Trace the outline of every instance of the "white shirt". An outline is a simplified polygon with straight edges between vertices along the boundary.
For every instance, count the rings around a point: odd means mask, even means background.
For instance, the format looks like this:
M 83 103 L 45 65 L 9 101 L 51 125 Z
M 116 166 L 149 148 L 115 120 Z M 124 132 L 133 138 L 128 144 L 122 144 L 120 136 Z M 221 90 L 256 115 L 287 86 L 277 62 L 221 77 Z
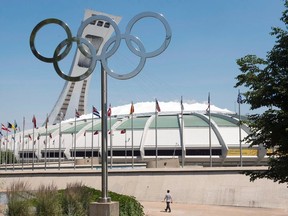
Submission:
M 172 197 L 168 192 L 165 196 L 166 203 L 167 202 L 172 202 Z

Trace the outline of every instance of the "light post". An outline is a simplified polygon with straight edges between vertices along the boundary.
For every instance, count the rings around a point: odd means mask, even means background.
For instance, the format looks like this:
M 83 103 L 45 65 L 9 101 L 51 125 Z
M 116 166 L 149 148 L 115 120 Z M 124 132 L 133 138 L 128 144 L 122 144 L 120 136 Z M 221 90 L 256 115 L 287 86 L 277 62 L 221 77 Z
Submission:
M 82 22 L 78 30 L 76 37 L 72 37 L 72 34 L 67 24 L 60 20 L 52 18 L 44 20 L 37 24 L 32 31 L 30 38 L 30 46 L 31 50 L 36 57 L 42 61 L 50 63 L 53 63 L 55 70 L 60 77 L 68 81 L 74 82 L 83 80 L 90 76 L 93 71 L 94 71 L 97 61 L 101 61 L 101 101 L 102 117 L 101 121 L 102 137 L 102 150 L 101 148 L 102 155 L 101 159 L 102 165 L 102 196 L 99 202 L 106 203 L 111 201 L 107 194 L 108 185 L 107 182 L 108 178 L 107 167 L 107 74 L 116 79 L 123 80 L 131 79 L 139 73 L 143 68 L 147 58 L 152 58 L 162 53 L 168 46 L 171 40 L 172 33 L 169 25 L 165 18 L 160 14 L 152 12 L 145 12 L 137 15 L 131 19 L 127 25 L 125 33 L 122 35 L 117 25 L 109 16 L 99 15 L 92 16 Z M 151 17 L 160 20 L 165 27 L 166 33 L 165 40 L 159 48 L 150 52 L 146 52 L 143 44 L 137 37 L 131 34 L 131 31 L 133 27 L 139 20 L 147 17 Z M 63 40 L 56 48 L 52 58 L 44 57 L 36 50 L 35 43 L 35 38 L 38 31 L 47 24 L 56 24 L 61 26 L 66 31 L 67 39 Z M 125 40 L 128 47 L 131 52 L 140 57 L 140 61 L 137 67 L 131 72 L 124 74 L 117 74 L 109 68 L 107 60 L 118 50 L 121 40 Z M 72 42 L 76 42 L 78 48 L 85 57 L 90 59 L 90 65 L 86 72 L 78 76 L 71 76 L 64 74 L 59 67 L 58 62 L 67 56 L 72 46 Z M 108 40 L 104 45 L 100 54 L 98 54 L 96 49 L 89 41 L 82 37 L 83 32 L 86 27 L 93 22 L 96 22 L 97 20 L 106 21 L 114 28 L 115 35 Z M 136 44 L 138 48 L 134 48 Z

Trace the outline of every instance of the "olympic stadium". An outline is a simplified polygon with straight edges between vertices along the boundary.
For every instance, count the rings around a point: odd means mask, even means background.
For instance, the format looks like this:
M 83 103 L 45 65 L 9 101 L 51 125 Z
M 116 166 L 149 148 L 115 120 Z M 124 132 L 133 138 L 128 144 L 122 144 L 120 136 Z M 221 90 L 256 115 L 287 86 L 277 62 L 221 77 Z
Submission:
M 183 104 L 184 110 L 181 111 L 179 102 L 158 102 L 161 108 L 161 112 L 155 112 L 155 102 L 145 102 L 134 104 L 135 113 L 129 114 L 130 109 L 129 105 L 112 108 L 112 114 L 108 119 L 108 161 L 115 164 L 136 163 L 145 163 L 155 160 L 157 154 L 157 160 L 168 159 L 177 159 L 182 163 L 193 165 L 208 166 L 211 158 L 214 166 L 240 166 L 240 150 L 242 151 L 242 160 L 244 166 L 253 165 L 262 165 L 266 163 L 266 149 L 259 147 L 249 148 L 248 144 L 242 141 L 240 149 L 240 133 L 243 140 L 250 132 L 248 127 L 243 123 L 239 129 L 239 122 L 238 115 L 230 111 L 211 106 L 211 119 L 206 112 L 207 104 Z M 95 164 L 101 156 L 101 119 L 93 114 L 82 115 L 82 116 L 69 119 L 56 124 L 41 127 L 20 132 L 8 136 L 6 148 L 14 151 L 18 161 L 31 162 L 58 161 L 59 157 L 63 161 L 79 161 L 83 159 L 90 162 L 93 157 Z
M 266 151 L 262 146 L 250 148 L 243 140 L 250 132 L 249 128 L 244 124 L 239 125 L 239 115 L 227 110 L 212 106 L 207 114 L 207 104 L 192 104 L 184 103 L 182 109 L 179 102 L 159 102 L 161 110 L 155 111 L 155 102 L 135 103 L 135 112 L 129 114 L 130 104 L 112 108 L 112 114 L 108 119 L 108 161 L 115 164 L 140 164 L 166 159 L 177 159 L 182 165 L 187 164 L 206 166 L 213 164 L 218 166 L 259 165 L 267 163 Z M 102 140 L 101 119 L 92 114 L 87 114 L 87 104 L 91 75 L 82 80 L 75 80 L 70 77 L 81 77 L 90 66 L 91 60 L 86 57 L 82 51 L 76 50 L 73 63 L 69 72 L 70 80 L 66 82 L 47 120 L 46 125 L 41 127 L 6 135 L 2 140 L 1 150 L 11 150 L 18 161 L 27 162 L 41 162 L 64 161 L 77 163 L 77 161 L 98 163 L 101 156 L 101 146 Z M 86 10 L 84 17 L 84 27 L 80 26 L 82 40 L 88 40 L 93 45 L 97 53 L 102 51 L 105 44 L 113 33 L 115 26 L 120 22 L 121 17 L 90 10 Z M 40 55 L 33 44 L 38 30 L 50 21 L 45 19 L 37 25 L 31 33 L 30 44 L 33 54 L 42 61 L 49 59 Z M 52 24 L 59 24 L 67 31 L 68 26 L 61 21 L 53 21 Z M 171 39 L 171 32 L 166 33 L 166 41 Z M 82 116 L 75 118 L 75 109 Z M 101 20 L 97 17 L 109 17 L 109 19 Z M 108 20 L 114 23 L 112 26 Z

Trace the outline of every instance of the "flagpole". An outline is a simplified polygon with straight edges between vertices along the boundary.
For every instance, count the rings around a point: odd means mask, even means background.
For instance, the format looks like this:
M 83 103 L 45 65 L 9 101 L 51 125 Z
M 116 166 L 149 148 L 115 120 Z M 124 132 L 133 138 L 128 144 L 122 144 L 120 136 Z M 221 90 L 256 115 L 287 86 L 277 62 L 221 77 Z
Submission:
M 62 137 L 61 126 L 62 119 L 63 115 L 62 117 L 62 112 L 60 112 L 59 121 L 59 157 L 58 166 L 58 170 L 62 169 L 61 168 L 62 150 L 61 152 L 62 145 L 61 147 L 62 142 L 60 141 L 62 141 Z M 48 114 L 47 116 L 47 129 L 48 127 Z
M 158 168 L 158 150 L 157 135 L 157 121 L 158 113 L 155 105 L 155 143 L 156 151 L 155 156 L 156 160 L 155 164 L 156 162 L 156 168 Z M 155 102 L 157 102 L 156 100 Z
M 97 157 L 98 155 L 98 161 L 100 157 L 100 151 L 99 153 L 100 145 L 100 135 L 98 134 L 97 133 L 98 137 L 98 147 L 97 145 L 98 150 L 97 153 L 98 151 Z
M 22 146 L 22 172 L 24 168 L 24 142 L 25 128 L 25 117 L 23 117 L 23 130 L 22 134 L 23 132 Z
M 47 134 L 48 132 L 46 127 L 45 138 L 45 160 L 44 165 L 45 163 L 45 169 L 46 171 L 47 163 L 47 147 L 48 143 L 47 138 Z
M 92 116 L 91 115 L 92 121 L 92 129 L 91 144 L 91 169 L 93 169 L 93 164 L 94 154 L 93 156 L 94 152 L 93 153 L 94 149 L 93 150 L 94 146 L 94 142 L 93 144 L 94 136 L 93 138 L 94 134 L 94 124 L 93 126 L 94 121 L 93 123 L 94 118 L 93 117 L 94 117 L 93 114 L 93 105 L 92 108 Z
M 48 145 L 49 151 L 49 160 L 51 163 L 51 135 L 49 132 L 49 147 Z M 50 165 L 52 164 L 50 163 L 49 163 Z
M 126 130 L 125 133 L 125 164 L 127 164 L 127 139 Z
M 7 167 L 8 159 L 7 161 L 8 157 L 7 153 L 8 149 L 8 129 L 6 132 L 6 145 L 5 158 L 5 171 L 7 171 Z
M 2 132 L 2 128 L 1 126 L 0 133 L 0 168 L 2 165 L 2 139 L 3 135 Z
M 40 136 L 39 132 L 37 137 L 38 145 L 38 152 L 37 150 L 38 153 L 37 162 L 39 166 L 40 154 Z
M 32 138 L 33 136 L 32 143 L 32 170 L 34 170 L 34 154 L 35 156 L 34 151 L 34 137 L 35 139 L 34 134 L 35 124 L 33 127 L 33 134 Z
M 13 163 L 13 172 L 15 168 L 15 157 L 16 153 L 15 155 L 15 149 L 16 135 L 16 127 L 15 129 L 16 125 L 14 120 L 14 136 L 13 151 L 13 159 L 12 157 Z
M 210 104 L 211 106 L 210 99 L 210 91 L 208 94 L 208 98 L 209 114 L 209 149 L 210 163 L 210 167 L 212 167 L 212 151 L 211 136 L 211 108 Z
M 109 115 L 110 129 L 110 169 L 112 169 L 113 165 L 113 150 L 112 146 L 113 140 L 112 141 L 113 136 L 112 127 L 111 118 L 111 114 Z M 110 109 L 111 109 L 110 105 L 109 108 Z M 110 111 L 111 113 L 111 110 Z
M 77 118 L 75 114 L 75 118 L 74 131 L 74 171 L 76 167 L 76 118 Z
M 240 109 L 241 105 L 240 107 L 241 101 L 242 100 L 241 97 L 240 90 L 238 90 L 238 97 L 237 101 L 238 99 L 237 103 L 238 101 L 239 118 L 239 136 L 240 152 L 240 164 L 241 168 L 243 164 L 242 157 L 242 148 L 241 133 L 241 116 Z
M 182 168 L 183 168 L 185 164 L 184 165 L 185 161 L 185 157 L 184 144 L 183 133 L 184 127 L 184 123 L 183 108 L 183 104 L 182 95 L 181 97 L 181 139 L 182 155 Z
M 84 143 L 84 158 L 86 161 L 86 131 L 83 133 L 85 134 Z

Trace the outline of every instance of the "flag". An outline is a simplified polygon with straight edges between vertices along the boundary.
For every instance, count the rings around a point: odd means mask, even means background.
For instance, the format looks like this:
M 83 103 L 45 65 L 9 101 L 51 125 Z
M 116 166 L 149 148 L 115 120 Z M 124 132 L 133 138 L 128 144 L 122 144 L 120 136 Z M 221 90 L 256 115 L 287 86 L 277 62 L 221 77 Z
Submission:
M 31 141 L 32 138 L 30 134 L 28 134 L 28 137 Z
M 84 133 L 84 136 L 86 136 L 86 130 Z
M 13 124 L 14 128 L 13 127 L 14 131 L 16 131 L 18 126 L 16 121 L 14 121 L 14 126 Z M 20 131 L 20 128 L 19 129 Z
M 208 106 L 206 110 L 207 113 L 211 112 L 210 111 L 210 92 L 208 95 Z
M 34 114 L 32 120 L 32 122 L 35 129 L 37 127 L 36 123 L 36 119 Z
M 161 111 L 157 98 L 156 100 L 156 111 L 159 112 Z
M 126 129 L 122 129 L 124 130 L 120 130 L 122 131 L 119 133 L 124 134 L 126 133 Z
M 112 131 L 108 130 L 108 134 L 111 134 L 111 132 Z
M 3 135 L 1 131 L 0 130 L 0 139 Z
M 49 128 L 48 127 L 48 124 L 49 120 L 48 115 L 47 115 L 45 123 L 45 129 Z
M 100 115 L 100 114 L 97 109 L 93 106 L 92 110 L 93 114 L 100 118 L 101 118 Z
M 9 128 L 13 129 L 14 127 L 11 123 L 7 122 L 7 128 Z
M 40 133 L 38 133 L 37 140 L 41 139 L 40 138 Z
M 134 105 L 132 101 L 130 109 L 130 115 L 134 113 Z
M 94 133 L 94 135 L 100 134 L 99 133 L 99 131 L 97 129 Z
M 1 129 L 7 131 L 7 132 L 11 132 L 5 125 L 1 124 Z
M 180 104 L 181 106 L 181 111 L 185 110 L 184 109 L 182 97 L 181 98 Z
M 50 132 L 49 134 L 50 140 L 52 138 L 52 134 Z
M 111 106 L 111 105 L 110 103 L 107 113 L 108 117 L 110 117 L 112 113 Z
M 240 91 L 238 92 L 237 103 L 240 104 L 243 102 L 242 100 L 242 97 L 240 93 Z
M 75 117 L 78 118 L 80 117 L 80 113 L 76 110 L 78 109 L 75 109 Z
M 15 124 L 12 124 L 8 122 L 8 126 L 6 127 L 13 129 L 15 132 L 17 129 L 17 124 L 15 120 L 14 123 Z

